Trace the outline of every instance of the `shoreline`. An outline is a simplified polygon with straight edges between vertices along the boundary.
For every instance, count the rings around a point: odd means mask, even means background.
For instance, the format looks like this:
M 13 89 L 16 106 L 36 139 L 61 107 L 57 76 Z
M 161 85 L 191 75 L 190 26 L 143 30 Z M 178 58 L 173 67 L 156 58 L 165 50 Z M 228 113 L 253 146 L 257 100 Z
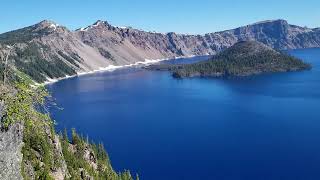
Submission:
M 59 81 L 75 77 L 77 77 L 85 75 L 92 74 L 100 72 L 113 71 L 119 69 L 137 66 L 140 65 L 147 65 L 157 63 L 159 62 L 171 60 L 185 58 L 191 58 L 197 56 L 195 55 L 191 55 L 187 56 L 183 56 L 167 58 L 159 59 L 146 59 L 143 61 L 138 61 L 134 63 L 130 64 L 122 65 L 109 65 L 106 67 L 99 67 L 98 69 L 90 70 L 92 71 L 78 72 L 73 75 L 67 75 L 64 77 L 57 78 L 51 79 L 52 78 L 47 78 L 47 81 L 46 81 L 42 83 L 36 83 L 35 82 L 36 86 L 44 86 L 55 83 Z

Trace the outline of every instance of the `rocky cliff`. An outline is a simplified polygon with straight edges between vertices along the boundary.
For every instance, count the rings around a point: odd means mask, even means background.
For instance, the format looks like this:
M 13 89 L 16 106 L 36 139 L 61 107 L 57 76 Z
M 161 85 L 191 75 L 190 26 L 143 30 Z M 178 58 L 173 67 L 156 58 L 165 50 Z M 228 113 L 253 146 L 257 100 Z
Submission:
M 55 132 L 53 120 L 50 119 L 49 114 L 44 114 L 38 111 L 43 107 L 47 93 L 43 88 L 35 88 L 34 84 L 30 84 L 24 79 L 19 79 L 14 85 L 3 85 L 0 81 L 0 179 L 6 180 L 35 179 L 57 180 L 70 179 L 88 180 L 99 179 L 122 180 L 128 180 L 139 179 L 132 177 L 130 171 L 119 172 L 115 172 L 112 167 L 107 153 L 102 144 L 97 144 L 93 143 L 79 135 L 73 129 L 70 140 L 67 131 L 62 135 Z
M 21 172 L 20 174 L 20 169 L 22 161 L 22 155 L 21 151 L 23 144 L 23 127 L 22 125 L 18 123 L 13 125 L 7 130 L 3 130 L 1 125 L 1 121 L 4 113 L 4 101 L 0 101 L 0 179 L 7 179 L 18 180 L 22 179 Z M 3 90 L 0 86 L 0 90 L 2 91 Z M 1 92 L 0 95 L 2 94 Z
M 287 49 L 309 48 L 316 47 L 320 47 L 320 33 L 319 29 L 311 29 L 306 27 L 302 27 L 288 24 L 288 22 L 284 20 L 275 20 L 271 21 L 264 21 L 245 26 L 230 30 L 214 33 L 208 35 L 215 36 L 219 36 L 226 37 L 232 41 L 233 40 L 234 42 L 243 41 L 253 40 L 261 42 L 273 48 L 282 50 Z
M 20 124 L 14 124 L 14 125 L 10 127 L 7 131 L 4 131 L 0 130 L 0 179 L 4 179 L 17 180 L 23 179 L 21 173 L 20 174 L 20 169 L 22 161 L 22 156 L 21 149 L 23 145 L 23 126 Z
M 159 59 L 180 56 L 215 54 L 220 51 L 231 46 L 237 42 L 242 41 L 253 40 L 261 42 L 275 49 L 290 49 L 320 47 L 320 28 L 313 29 L 289 24 L 284 20 L 263 21 L 234 29 L 202 35 L 188 35 L 172 33 L 162 33 L 148 32 L 131 28 L 111 26 L 107 21 L 98 21 L 87 27 L 72 31 L 53 22 L 45 20 L 37 24 L 24 28 L 6 33 L 0 34 L 0 56 L 4 57 L 8 49 L 13 49 L 10 58 L 17 68 L 29 75 L 38 82 L 42 82 L 50 79 L 57 78 L 107 67 L 110 65 L 123 65 L 130 64 L 147 59 Z

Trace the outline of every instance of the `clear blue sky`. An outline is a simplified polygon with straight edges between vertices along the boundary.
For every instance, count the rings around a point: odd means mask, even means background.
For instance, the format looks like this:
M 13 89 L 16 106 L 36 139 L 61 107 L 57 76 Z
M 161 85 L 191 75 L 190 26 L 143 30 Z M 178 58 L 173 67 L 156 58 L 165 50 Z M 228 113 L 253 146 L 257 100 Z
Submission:
M 311 27 L 320 27 L 320 0 L 49 0 L 1 0 L 0 17 L 0 33 L 34 24 L 44 19 L 49 19 L 66 26 L 70 29 L 74 29 L 92 24 L 98 19 L 105 20 L 114 25 L 121 26 L 132 26 L 132 27 L 151 31 L 168 32 L 172 31 L 181 33 L 200 34 L 228 29 L 252 23 L 258 21 L 270 19 L 286 19 L 292 24 Z

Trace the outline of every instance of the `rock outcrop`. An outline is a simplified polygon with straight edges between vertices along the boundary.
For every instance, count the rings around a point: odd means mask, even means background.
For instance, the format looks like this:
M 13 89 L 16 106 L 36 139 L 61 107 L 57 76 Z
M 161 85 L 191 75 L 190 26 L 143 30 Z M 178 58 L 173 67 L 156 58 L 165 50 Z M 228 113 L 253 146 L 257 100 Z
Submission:
M 20 171 L 21 164 L 22 160 L 22 155 L 21 150 L 23 143 L 23 129 L 21 124 L 17 123 L 16 123 L 7 130 L 0 130 L 0 179 L 7 179 L 18 180 L 22 179 L 22 177 Z M 4 103 L 0 100 L 0 122 L 1 122 L 3 114 L 4 107 Z
M 12 125 L 8 130 L 4 131 L 0 131 L 0 179 L 7 180 L 18 180 L 23 179 L 21 174 L 21 170 L 22 156 L 21 149 L 23 145 L 23 126 L 19 123 Z

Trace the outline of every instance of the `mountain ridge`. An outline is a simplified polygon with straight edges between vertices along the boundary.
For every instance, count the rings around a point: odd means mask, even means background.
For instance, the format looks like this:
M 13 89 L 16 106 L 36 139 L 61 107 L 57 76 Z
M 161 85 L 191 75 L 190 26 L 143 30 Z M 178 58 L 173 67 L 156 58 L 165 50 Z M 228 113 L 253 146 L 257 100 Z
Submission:
M 259 22 L 233 29 L 201 35 L 194 35 L 178 34 L 173 32 L 165 33 L 149 32 L 129 27 L 118 27 L 110 25 L 107 21 L 99 20 L 89 26 L 75 30 L 70 30 L 66 27 L 59 25 L 53 21 L 48 20 L 44 20 L 34 25 L 0 34 L 0 56 L 2 59 L 8 50 L 5 46 L 16 44 L 10 57 L 13 61 L 15 67 L 29 75 L 38 82 L 42 82 L 52 79 L 73 75 L 103 68 L 113 65 L 121 66 L 122 65 L 132 64 L 149 59 L 158 59 L 173 58 L 179 56 L 204 55 L 213 55 L 227 48 L 240 41 L 244 41 L 253 40 L 261 42 L 273 48 L 281 50 L 286 49 L 291 49 L 320 47 L 320 28 L 309 28 L 291 25 L 285 20 L 279 19 Z

